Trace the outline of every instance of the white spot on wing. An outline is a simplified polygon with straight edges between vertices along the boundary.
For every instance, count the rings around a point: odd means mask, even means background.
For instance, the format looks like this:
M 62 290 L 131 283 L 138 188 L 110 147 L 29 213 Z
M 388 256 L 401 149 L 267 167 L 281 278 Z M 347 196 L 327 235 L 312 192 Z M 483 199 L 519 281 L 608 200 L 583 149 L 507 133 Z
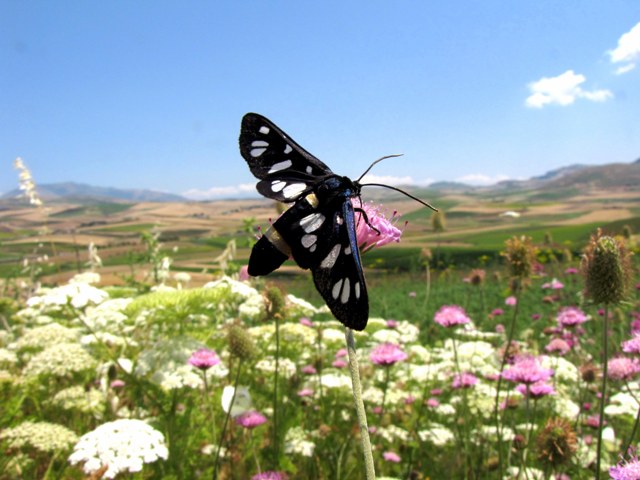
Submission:
M 256 157 L 258 157 L 263 154 L 266 150 L 266 148 L 254 148 L 250 150 L 250 155 L 255 158 Z
M 286 186 L 286 182 L 280 180 L 276 180 L 272 182 L 272 186 L 271 187 L 273 192 L 278 192 L 282 190 Z
M 284 153 L 287 154 L 291 152 L 292 151 L 292 147 L 291 146 L 287 144 L 285 148 Z
M 332 295 L 333 299 L 337 299 L 340 294 L 340 292 L 342 285 L 343 281 L 342 279 L 337 282 L 334 285 L 332 289 Z
M 292 198 L 297 196 L 305 190 L 306 186 L 304 183 L 294 183 L 287 185 L 283 190 L 283 195 L 287 198 Z
M 338 225 L 342 225 L 344 222 L 343 218 L 339 215 L 337 215 L 336 218 L 336 222 Z
M 259 128 L 259 133 L 267 135 L 265 134 L 268 134 L 270 131 L 269 127 L 263 126 Z
M 320 213 L 314 213 L 305 217 L 300 220 L 300 225 L 306 233 L 312 232 L 318 229 L 323 224 L 325 220 L 325 216 Z
M 250 155 L 253 157 L 258 157 L 264 153 L 269 145 L 268 142 L 260 140 L 253 140 L 250 146 L 255 147 L 250 150 Z
M 302 236 L 301 241 L 302 245 L 306 248 L 310 248 L 316 244 L 318 236 L 314 235 L 307 234 Z
M 336 261 L 340 253 L 341 245 L 336 243 L 329 253 L 323 260 L 320 264 L 320 268 L 332 268 Z
M 356 299 L 359 299 L 360 297 L 360 282 L 356 282 L 354 286 L 355 293 Z
M 347 246 L 344 250 L 344 254 L 346 255 L 350 255 L 351 254 L 351 250 L 350 246 Z
M 312 172 L 312 168 L 311 166 L 307 166 L 306 169 L 306 173 L 311 174 Z
M 344 283 L 340 299 L 343 304 L 347 302 L 349 298 L 350 292 L 350 281 L 348 277 L 344 278 Z
M 268 172 L 269 174 L 277 172 L 288 168 L 292 166 L 292 161 L 290 160 L 284 160 L 286 161 L 279 162 L 272 165 Z

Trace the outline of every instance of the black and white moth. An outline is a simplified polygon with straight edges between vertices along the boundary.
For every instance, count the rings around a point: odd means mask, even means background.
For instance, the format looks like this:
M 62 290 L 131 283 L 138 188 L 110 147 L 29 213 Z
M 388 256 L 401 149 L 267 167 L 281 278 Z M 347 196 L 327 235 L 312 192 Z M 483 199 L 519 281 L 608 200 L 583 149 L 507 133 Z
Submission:
M 334 174 L 328 166 L 308 152 L 268 119 L 256 113 L 247 113 L 242 120 L 239 142 L 241 153 L 254 176 L 259 179 L 257 190 L 265 197 L 294 204 L 282 214 L 255 244 L 249 258 L 248 273 L 252 276 L 265 275 L 275 270 L 291 256 L 301 268 L 311 270 L 316 287 L 335 317 L 349 328 L 361 331 L 366 327 L 369 313 L 367 290 L 357 242 L 354 208 L 350 200 L 360 196 L 362 184 L 347 177 Z M 401 192 L 429 207 L 434 208 L 407 193 Z M 385 185 L 367 184 L 397 189 Z M 362 211 L 364 221 L 369 221 Z

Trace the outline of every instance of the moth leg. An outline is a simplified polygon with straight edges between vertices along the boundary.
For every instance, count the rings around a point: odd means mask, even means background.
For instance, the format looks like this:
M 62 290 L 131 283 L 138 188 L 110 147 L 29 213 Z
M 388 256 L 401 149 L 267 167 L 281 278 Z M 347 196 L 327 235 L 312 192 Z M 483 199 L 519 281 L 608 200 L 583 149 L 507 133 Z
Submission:
M 365 222 L 367 226 L 376 232 L 377 232 L 378 237 L 382 233 L 375 227 L 371 224 L 366 213 L 363 209 L 358 207 L 354 207 L 354 212 L 356 212 L 360 213 Z

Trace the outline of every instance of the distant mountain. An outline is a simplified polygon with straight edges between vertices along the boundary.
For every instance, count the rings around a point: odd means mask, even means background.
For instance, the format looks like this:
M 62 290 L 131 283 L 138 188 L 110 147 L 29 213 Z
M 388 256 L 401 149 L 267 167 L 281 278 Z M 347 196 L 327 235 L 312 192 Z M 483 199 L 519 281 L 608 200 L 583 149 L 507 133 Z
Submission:
M 97 201 L 157 202 L 179 202 L 188 201 L 184 197 L 174 194 L 142 189 L 121 189 L 109 187 L 99 187 L 86 184 L 71 182 L 63 182 L 65 183 L 39 184 L 37 187 L 37 191 L 40 197 L 46 201 L 64 200 L 69 201 L 76 201 L 82 203 L 89 203 Z M 18 189 L 16 189 L 7 193 L 0 198 L 5 199 L 17 198 L 21 193 Z

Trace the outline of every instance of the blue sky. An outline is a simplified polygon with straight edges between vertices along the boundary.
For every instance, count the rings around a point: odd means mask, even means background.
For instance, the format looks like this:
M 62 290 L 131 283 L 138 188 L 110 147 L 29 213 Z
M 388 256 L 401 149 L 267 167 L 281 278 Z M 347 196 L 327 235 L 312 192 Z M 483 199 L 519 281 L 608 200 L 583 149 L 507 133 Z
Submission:
M 245 194 L 255 182 L 237 148 L 241 116 L 250 110 L 267 116 L 338 173 L 357 178 L 373 160 L 387 154 L 403 153 L 403 157 L 378 164 L 372 173 L 391 184 L 426 184 L 432 181 L 455 180 L 479 184 L 507 178 L 526 178 L 574 163 L 630 162 L 640 157 L 640 64 L 640 13 L 640 3 L 635 0 L 558 0 L 413 2 L 405 1 L 161 1 L 112 2 L 0 0 L 0 193 L 16 188 L 18 176 L 11 163 L 19 155 L 31 170 L 36 183 L 70 181 L 125 188 L 146 188 L 185 194 L 198 199 Z

